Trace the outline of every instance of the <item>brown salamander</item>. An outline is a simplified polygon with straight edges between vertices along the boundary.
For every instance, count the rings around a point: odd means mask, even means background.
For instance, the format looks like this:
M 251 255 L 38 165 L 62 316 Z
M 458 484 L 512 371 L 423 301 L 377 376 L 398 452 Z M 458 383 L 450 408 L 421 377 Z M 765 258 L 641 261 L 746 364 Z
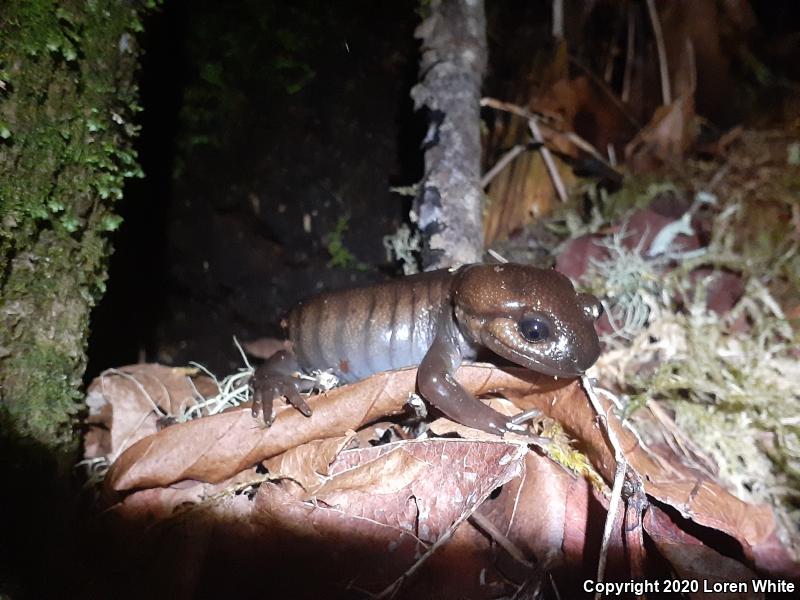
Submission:
M 280 352 L 258 368 L 254 376 L 254 415 L 262 407 L 266 422 L 272 421 L 272 404 L 275 397 L 282 396 L 307 416 L 311 412 L 298 392 L 307 390 L 293 374 L 300 370 L 332 368 L 344 383 L 354 381 L 382 371 L 418 364 L 417 384 L 421 395 L 447 416 L 462 424 L 495 433 L 516 429 L 509 419 L 478 400 L 455 381 L 454 374 L 463 359 L 474 359 L 479 348 L 485 348 L 515 363 L 541 373 L 559 377 L 578 377 L 597 360 L 601 349 L 593 323 L 602 313 L 602 306 L 595 296 L 576 292 L 569 279 L 556 271 L 509 263 L 466 265 L 458 269 L 433 271 L 370 286 L 325 293 L 297 306 L 288 316 L 288 330 L 294 353 Z

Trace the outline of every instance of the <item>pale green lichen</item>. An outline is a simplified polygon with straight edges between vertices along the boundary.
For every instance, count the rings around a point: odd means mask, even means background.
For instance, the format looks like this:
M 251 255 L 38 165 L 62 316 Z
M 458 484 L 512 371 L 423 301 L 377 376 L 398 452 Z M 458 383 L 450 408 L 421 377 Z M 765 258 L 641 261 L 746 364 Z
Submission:
M 656 399 L 672 410 L 679 429 L 717 464 L 716 476 L 742 499 L 773 504 L 784 524 L 800 519 L 800 408 L 800 366 L 795 355 L 800 340 L 768 287 L 778 281 L 797 290 L 800 240 L 784 232 L 785 224 L 773 223 L 767 228 L 747 231 L 744 225 L 758 218 L 758 208 L 734 198 L 715 218 L 707 251 L 688 256 L 670 271 L 653 259 L 635 258 L 612 238 L 606 245 L 615 259 L 595 264 L 596 271 L 592 281 L 596 292 L 610 294 L 612 313 L 640 316 L 626 319 L 625 335 L 606 337 L 608 350 L 600 360 L 599 371 L 613 387 L 626 391 L 626 415 Z M 720 269 L 736 269 L 744 285 L 744 293 L 732 310 L 720 317 L 705 305 L 710 284 Z M 689 274 L 699 266 L 710 268 L 710 275 L 696 282 Z
M 387 258 L 390 260 L 398 260 L 401 264 L 404 275 L 411 275 L 420 272 L 419 258 L 422 247 L 422 241 L 420 233 L 417 229 L 412 230 L 405 222 L 397 230 L 394 234 L 387 235 L 383 237 L 383 245 L 387 252 Z

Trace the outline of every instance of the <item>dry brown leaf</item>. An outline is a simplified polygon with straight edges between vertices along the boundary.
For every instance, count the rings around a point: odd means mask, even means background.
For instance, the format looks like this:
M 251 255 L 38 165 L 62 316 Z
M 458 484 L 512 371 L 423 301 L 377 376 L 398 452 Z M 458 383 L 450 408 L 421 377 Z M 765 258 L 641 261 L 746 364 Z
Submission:
M 592 486 L 550 461 L 527 450 L 527 446 L 498 439 L 427 439 L 345 449 L 359 438 L 353 431 L 361 424 L 401 410 L 415 382 L 414 369 L 378 375 L 311 400 L 315 415 L 308 419 L 290 407 L 281 410 L 272 429 L 267 429 L 244 409 L 168 428 L 134 445 L 113 467 L 108 481 L 115 490 L 154 487 L 130 495 L 111 512 L 135 529 L 143 544 L 164 544 L 178 554 L 164 556 L 155 551 L 161 571 L 167 565 L 204 589 L 247 596 L 250 590 L 208 581 L 206 551 L 238 562 L 251 553 L 269 564 L 300 564 L 300 569 L 271 569 L 271 593 L 307 597 L 350 586 L 376 593 L 396 584 L 402 597 L 487 598 L 510 592 L 508 581 L 523 582 L 533 577 L 529 562 L 570 573 L 559 580 L 560 590 L 577 593 L 575 573 L 593 579 L 608 502 Z M 608 425 L 616 432 L 632 470 L 640 476 L 647 494 L 708 529 L 706 541 L 737 540 L 746 560 L 764 572 L 789 574 L 794 567 L 776 537 L 770 510 L 741 502 L 713 483 L 644 449 L 612 413 Z M 477 396 L 502 391 L 514 402 L 498 401 L 508 413 L 535 407 L 562 424 L 608 482 L 616 469 L 613 452 L 581 386 L 576 381 L 555 381 L 518 369 L 473 365 L 459 370 L 458 380 Z M 645 556 L 638 516 L 620 507 L 607 556 L 607 580 L 624 580 L 652 565 L 655 555 Z M 657 515 L 646 522 L 662 554 L 680 574 L 681 545 L 707 568 L 719 567 L 722 578 L 750 571 L 697 540 L 666 531 Z M 482 503 L 479 514 L 493 525 L 490 532 L 462 522 Z M 251 466 L 265 460 L 270 474 L 259 476 Z M 172 524 L 146 533 L 140 524 Z M 487 501 L 491 492 L 502 485 L 499 494 Z M 187 480 L 222 481 L 217 485 Z M 362 444 L 376 437 L 372 429 Z
M 426 542 L 434 542 L 446 532 L 456 519 L 464 519 L 493 490 L 522 472 L 527 447 L 501 441 L 487 442 L 457 439 L 431 439 L 406 441 L 375 447 L 342 452 L 331 468 L 332 477 L 308 497 L 368 519 L 387 519 L 408 528 L 416 529 L 416 535 Z M 411 514 L 411 521 L 403 521 L 406 514 Z
M 290 408 L 280 411 L 272 427 L 267 429 L 245 408 L 171 427 L 138 442 L 121 456 L 112 467 L 107 480 L 108 488 L 117 491 L 168 485 L 183 480 L 221 481 L 264 460 L 306 443 L 323 438 L 337 437 L 366 423 L 400 411 L 414 385 L 416 371 L 409 369 L 376 376 L 310 400 L 315 414 L 309 419 Z M 636 437 L 612 415 L 609 424 L 617 432 L 630 465 L 640 476 L 649 495 L 675 508 L 685 517 L 729 535 L 741 543 L 748 558 L 761 569 L 771 570 L 782 547 L 775 543 L 775 525 L 771 508 L 743 503 L 715 483 L 641 448 Z M 614 454 L 582 390 L 576 382 L 557 382 L 520 369 L 503 370 L 486 366 L 469 366 L 459 370 L 458 379 L 475 395 L 506 389 L 522 409 L 537 408 L 560 423 L 576 439 L 595 468 L 611 482 L 615 467 Z M 314 449 L 300 450 L 293 460 L 302 465 L 303 451 L 317 457 L 306 470 L 295 468 L 298 480 L 312 489 L 320 482 L 320 474 L 314 474 L 339 448 L 340 440 L 319 444 Z
M 458 597 L 441 584 L 442 574 L 454 570 L 450 562 L 419 570 L 436 542 L 446 547 L 453 532 L 495 488 L 518 476 L 523 471 L 525 448 L 512 444 L 439 439 L 402 442 L 381 447 L 343 451 L 331 466 L 332 475 L 316 496 L 302 499 L 286 492 L 279 483 L 263 483 L 252 497 L 225 495 L 173 514 L 186 503 L 198 500 L 213 486 L 199 484 L 186 491 L 148 490 L 134 493 L 110 513 L 121 523 L 128 523 L 139 543 L 153 545 L 158 572 L 151 575 L 180 573 L 210 596 L 222 591 L 253 598 L 254 590 L 239 590 L 239 581 L 218 582 L 217 578 L 231 580 L 224 567 L 252 558 L 257 564 L 282 565 L 270 571 L 269 588 L 271 596 L 314 597 L 314 593 L 331 597 L 348 587 L 379 592 L 411 570 L 418 570 L 414 590 L 427 589 L 425 596 Z M 492 563 L 478 560 L 469 571 L 458 569 L 459 587 L 469 597 L 488 597 L 502 587 L 498 575 L 488 575 L 495 583 L 489 587 L 485 571 Z M 463 551 L 464 540 L 475 557 L 489 549 L 484 539 L 460 533 L 454 537 Z M 140 523 L 153 523 L 155 518 L 161 525 L 144 533 Z
M 503 487 L 498 496 L 484 503 L 479 510 L 480 514 L 490 520 L 498 530 L 526 556 L 554 568 L 565 564 L 565 551 L 572 562 L 569 566 L 573 568 L 580 567 L 587 552 L 586 544 L 599 545 L 598 538 L 590 539 L 582 535 L 585 531 L 585 523 L 589 521 L 588 504 L 575 503 L 579 497 L 589 493 L 584 479 L 577 478 L 546 458 L 534 453 L 527 453 L 524 474 L 519 478 L 511 481 Z M 524 577 L 524 570 L 518 562 L 502 554 L 498 559 L 500 568 L 511 576 Z M 601 523 L 604 517 L 600 514 L 599 519 Z
M 339 453 L 353 441 L 356 435 L 354 431 L 345 436 L 312 441 L 290 449 L 265 461 L 264 465 L 273 477 L 283 477 L 291 479 L 298 483 L 306 490 L 313 490 L 322 485 L 329 475 L 329 468 Z
M 632 431 L 624 427 L 612 411 L 610 401 L 604 399 L 603 404 L 607 415 L 609 426 L 616 432 L 629 465 L 641 477 L 646 494 L 676 509 L 682 516 L 699 524 L 725 533 L 740 542 L 748 560 L 762 571 L 782 575 L 798 572 L 798 564 L 791 560 L 784 547 L 776 543 L 776 523 L 770 506 L 749 504 L 737 498 L 717 483 L 681 464 L 667 460 L 642 447 Z M 608 481 L 612 481 L 616 465 L 613 451 L 596 414 L 586 400 L 573 389 L 578 386 L 576 382 L 553 392 L 551 400 L 543 402 L 544 395 L 533 395 L 517 401 L 521 408 L 537 407 L 548 416 L 560 422 L 569 434 L 580 441 L 580 447 L 594 466 Z
M 111 513 L 128 521 L 153 523 L 173 518 L 214 499 L 232 496 L 235 491 L 251 484 L 261 484 L 267 477 L 257 474 L 256 467 L 242 471 L 226 481 L 214 484 L 194 481 L 188 481 L 168 487 L 145 489 L 129 495 L 111 508 Z
M 530 109 L 548 115 L 556 115 L 558 124 L 563 131 L 574 131 L 595 148 L 604 153 L 610 144 L 621 145 L 633 134 L 630 117 L 621 102 L 615 100 L 614 93 L 611 89 L 600 87 L 606 85 L 584 75 L 570 79 L 561 79 L 555 83 L 531 103 Z M 577 158 L 578 154 L 570 141 L 563 152 Z
M 409 395 L 415 388 L 416 369 L 407 369 L 375 375 L 367 379 L 309 399 L 314 414 L 309 419 L 288 406 L 278 410 L 275 421 L 269 429 L 252 416 L 249 408 L 243 408 L 170 427 L 139 441 L 121 455 L 112 466 L 106 479 L 107 488 L 118 492 L 132 489 L 167 485 L 185 479 L 219 482 L 242 470 L 296 446 L 318 439 L 336 437 L 383 417 L 402 412 Z M 565 384 L 523 369 L 501 370 L 495 367 L 472 365 L 458 370 L 457 379 L 474 394 L 479 395 L 510 388 L 520 394 L 543 393 Z
M 695 135 L 694 118 L 694 101 L 692 95 L 687 94 L 678 98 L 668 105 L 659 107 L 655 112 L 651 120 L 625 148 L 626 159 L 631 169 L 638 172 L 645 172 L 681 158 L 694 140 Z
M 688 594 L 690 598 L 700 600 L 709 600 L 722 598 L 748 600 L 763 598 L 763 594 L 754 592 L 749 583 L 757 577 L 756 573 L 745 566 L 742 562 L 719 553 L 675 524 L 665 512 L 656 506 L 651 506 L 645 515 L 644 525 L 648 535 L 660 552 L 670 563 L 679 579 L 697 581 L 699 585 L 699 591 Z M 712 589 L 714 585 L 734 582 L 746 583 L 749 592 L 737 593 L 703 592 L 707 586 Z
M 113 460 L 124 450 L 137 441 L 158 431 L 158 419 L 165 415 L 177 415 L 198 399 L 196 389 L 206 393 L 216 393 L 214 384 L 208 377 L 196 376 L 195 369 L 173 368 L 155 364 L 136 364 L 105 371 L 91 382 L 87 392 L 86 402 L 90 412 L 86 422 L 91 426 L 85 438 L 85 458 L 105 456 Z

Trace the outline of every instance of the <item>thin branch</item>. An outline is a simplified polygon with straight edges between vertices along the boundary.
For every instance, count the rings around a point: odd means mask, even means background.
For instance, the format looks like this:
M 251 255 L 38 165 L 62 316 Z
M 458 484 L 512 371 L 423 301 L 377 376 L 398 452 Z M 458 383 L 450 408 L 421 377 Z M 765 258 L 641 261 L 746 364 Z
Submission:
M 474 526 L 482 530 L 510 555 L 512 558 L 525 567 L 529 569 L 533 568 L 533 563 L 527 559 L 521 549 L 517 546 L 488 519 L 480 513 L 474 512 L 469 518 L 470 523 Z
M 528 120 L 528 125 L 532 135 L 534 142 L 541 145 L 539 149 L 544 163 L 552 181 L 557 194 L 563 204 L 568 200 L 566 190 L 554 160 L 550 151 L 545 145 L 539 128 L 537 122 L 537 118 L 533 117 Z
M 559 41 L 564 38 L 564 4 L 563 0 L 551 0 L 552 14 L 552 35 L 555 40 Z
M 547 118 L 545 116 L 512 103 L 506 102 L 490 97 L 483 97 L 480 101 L 480 105 L 511 113 L 526 119 L 530 119 L 536 116 Z
M 630 99 L 630 91 L 632 83 L 634 59 L 636 28 L 635 14 L 631 5 L 627 5 L 627 30 L 626 51 L 621 96 L 623 102 L 628 103 Z
M 597 584 L 603 582 L 610 540 L 616 520 L 616 516 L 620 506 L 623 485 L 627 468 L 627 461 L 622 450 L 621 444 L 615 430 L 608 423 L 608 417 L 601 404 L 588 378 L 584 375 L 581 379 L 582 385 L 596 413 L 600 418 L 614 452 L 616 464 L 615 476 L 605 524 L 596 577 Z M 602 596 L 602 592 L 597 592 L 594 599 L 599 600 Z
M 526 147 L 524 145 L 518 144 L 513 147 L 502 156 L 495 164 L 482 178 L 480 184 L 484 190 L 494 178 L 512 161 L 521 153 L 525 151 Z
M 661 82 L 662 96 L 662 101 L 664 105 L 668 105 L 672 103 L 671 89 L 669 77 L 669 71 L 663 34 L 655 5 L 655 0 L 647 0 L 648 13 L 651 21 L 657 49 Z
M 506 258 L 499 254 L 498 252 L 491 248 L 487 249 L 487 253 L 499 263 L 504 264 L 510 262 Z

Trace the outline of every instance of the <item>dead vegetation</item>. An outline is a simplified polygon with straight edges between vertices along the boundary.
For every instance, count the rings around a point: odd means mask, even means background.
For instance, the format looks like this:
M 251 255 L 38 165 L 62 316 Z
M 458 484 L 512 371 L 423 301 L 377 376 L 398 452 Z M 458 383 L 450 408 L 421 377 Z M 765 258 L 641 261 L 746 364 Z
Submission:
M 630 44 L 621 44 L 607 73 L 593 74 L 560 46 L 552 56 L 549 81 L 508 100 L 484 99 L 483 105 L 501 114 L 484 130 L 485 182 L 490 201 L 483 222 L 487 243 L 510 260 L 526 260 L 533 252 L 603 299 L 608 315 L 600 326 L 606 351 L 589 374 L 597 383 L 553 380 L 519 370 L 477 365 L 461 368 L 458 381 L 508 414 L 534 409 L 542 412 L 533 430 L 551 441 L 538 449 L 522 439 L 501 439 L 440 420 L 427 425 L 414 392 L 415 369 L 386 373 L 311 397 L 312 418 L 285 407 L 267 430 L 246 407 L 246 372 L 220 382 L 193 372 L 145 364 L 104 373 L 88 390 L 95 435 L 87 439 L 87 457 L 112 462 L 103 487 L 108 519 L 136 534 L 135 555 L 153 553 L 159 570 L 189 573 L 183 585 L 248 595 L 247 584 L 226 580 L 224 567 L 253 557 L 270 567 L 270 593 L 386 597 L 489 598 L 575 594 L 578 579 L 618 581 L 664 577 L 726 582 L 799 577 L 800 407 L 797 322 L 800 317 L 800 220 L 797 125 L 787 133 L 734 127 L 705 140 L 696 107 L 708 101 L 706 73 L 725 62 L 707 38 L 720 39 L 722 28 L 700 29 L 688 2 L 659 10 L 649 1 L 646 14 L 624 13 L 627 35 L 653 36 L 643 56 Z M 719 23 L 744 27 L 731 13 L 716 15 Z M 653 73 L 658 73 L 657 98 L 647 96 Z M 597 127 L 589 134 L 581 126 L 589 113 Z M 220 396 L 237 406 L 218 413 Z M 644 16 L 653 31 L 641 32 Z M 196 410 L 206 416 L 186 420 Z

